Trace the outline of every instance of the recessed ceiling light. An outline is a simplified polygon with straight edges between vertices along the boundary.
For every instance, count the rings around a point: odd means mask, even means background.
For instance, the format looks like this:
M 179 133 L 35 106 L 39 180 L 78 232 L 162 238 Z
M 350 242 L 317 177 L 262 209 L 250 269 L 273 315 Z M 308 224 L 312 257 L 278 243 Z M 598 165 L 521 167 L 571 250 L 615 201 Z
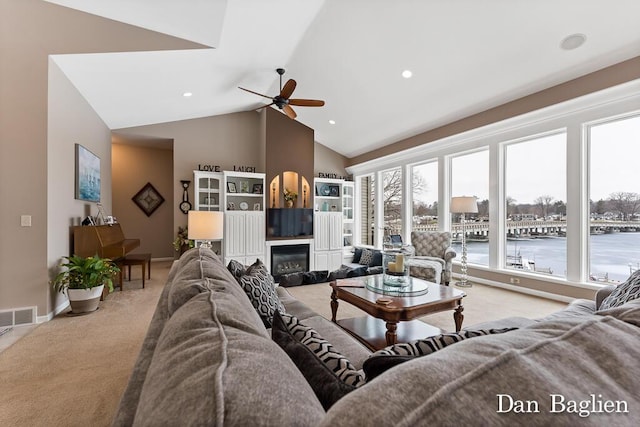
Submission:
M 191 97 L 193 94 L 190 92 L 186 92 L 182 94 L 184 95 L 182 96 L 187 97 Z
M 563 39 L 560 44 L 561 48 L 565 50 L 572 50 L 577 48 L 584 44 L 586 40 L 586 35 L 580 33 L 576 33 L 568 36 Z
M 404 70 L 402 73 L 402 77 L 406 79 L 408 79 L 412 77 L 412 71 L 408 70 Z
M 329 120 L 329 124 L 333 125 L 336 124 L 335 120 Z

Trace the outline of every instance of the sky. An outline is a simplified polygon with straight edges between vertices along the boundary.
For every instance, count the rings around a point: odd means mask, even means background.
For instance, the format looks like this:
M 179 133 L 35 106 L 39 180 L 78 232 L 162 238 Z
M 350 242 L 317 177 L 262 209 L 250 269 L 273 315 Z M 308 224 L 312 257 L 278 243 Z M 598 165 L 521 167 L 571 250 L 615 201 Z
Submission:
M 591 127 L 591 148 L 590 198 L 595 201 L 608 198 L 611 193 L 620 191 L 640 193 L 640 115 L 633 118 L 609 122 Z M 518 203 L 533 203 L 536 198 L 543 195 L 550 195 L 556 200 L 566 201 L 566 154 L 565 133 L 559 133 L 532 140 L 507 145 L 506 194 Z M 475 195 L 481 200 L 488 198 L 489 184 L 489 154 L 487 149 L 479 152 L 454 158 L 452 165 L 452 196 Z M 431 203 L 437 199 L 437 164 L 434 162 L 418 168 L 427 183 L 427 189 L 423 194 L 417 195 L 415 199 Z

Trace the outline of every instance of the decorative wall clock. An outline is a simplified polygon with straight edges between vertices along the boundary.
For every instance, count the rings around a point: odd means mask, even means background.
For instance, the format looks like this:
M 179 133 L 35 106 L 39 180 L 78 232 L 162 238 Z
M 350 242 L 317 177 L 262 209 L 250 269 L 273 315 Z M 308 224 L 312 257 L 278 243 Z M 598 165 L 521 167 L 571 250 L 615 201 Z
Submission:
M 179 206 L 180 210 L 185 214 L 189 214 L 187 213 L 192 209 L 192 205 L 189 201 L 188 194 L 188 190 L 190 182 L 189 180 L 181 180 L 181 183 L 183 187 L 183 196 L 182 201 Z
M 137 206 L 149 217 L 165 200 L 159 192 L 155 189 L 151 183 L 147 183 L 137 194 L 132 197 L 132 199 Z

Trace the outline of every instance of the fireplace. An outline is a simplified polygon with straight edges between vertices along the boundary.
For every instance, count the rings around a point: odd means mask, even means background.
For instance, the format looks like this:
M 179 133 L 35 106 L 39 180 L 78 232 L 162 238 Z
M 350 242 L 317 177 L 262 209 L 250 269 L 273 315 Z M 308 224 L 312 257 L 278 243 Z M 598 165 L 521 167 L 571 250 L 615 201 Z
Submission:
M 271 246 L 271 272 L 276 282 L 279 282 L 281 276 L 287 274 L 299 272 L 305 272 L 309 271 L 309 256 L 310 248 L 309 244 L 293 244 L 289 245 Z

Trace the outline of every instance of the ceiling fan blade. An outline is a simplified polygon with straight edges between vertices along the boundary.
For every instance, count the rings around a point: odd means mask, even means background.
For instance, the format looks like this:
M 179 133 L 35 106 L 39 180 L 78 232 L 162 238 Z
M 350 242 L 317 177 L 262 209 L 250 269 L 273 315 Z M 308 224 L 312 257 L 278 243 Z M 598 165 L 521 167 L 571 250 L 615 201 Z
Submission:
M 297 84 L 295 80 L 291 79 L 285 83 L 285 84 L 280 93 L 280 96 L 285 99 L 288 99 L 292 94 L 295 89 Z
M 283 107 L 283 110 L 287 116 L 291 119 L 295 119 L 297 116 L 297 115 L 293 109 L 288 105 L 285 104 Z
M 270 104 L 267 104 L 259 107 L 254 110 L 257 111 L 258 111 L 262 109 L 270 106 L 275 104 L 275 102 L 271 102 Z
M 255 92 L 248 89 L 243 88 L 241 87 L 237 87 L 240 89 L 256 95 L 264 97 L 269 99 L 273 99 L 272 97 Z
M 315 107 L 319 107 L 324 106 L 325 102 L 323 100 L 301 99 L 290 99 L 289 102 L 290 105 L 302 106 Z

